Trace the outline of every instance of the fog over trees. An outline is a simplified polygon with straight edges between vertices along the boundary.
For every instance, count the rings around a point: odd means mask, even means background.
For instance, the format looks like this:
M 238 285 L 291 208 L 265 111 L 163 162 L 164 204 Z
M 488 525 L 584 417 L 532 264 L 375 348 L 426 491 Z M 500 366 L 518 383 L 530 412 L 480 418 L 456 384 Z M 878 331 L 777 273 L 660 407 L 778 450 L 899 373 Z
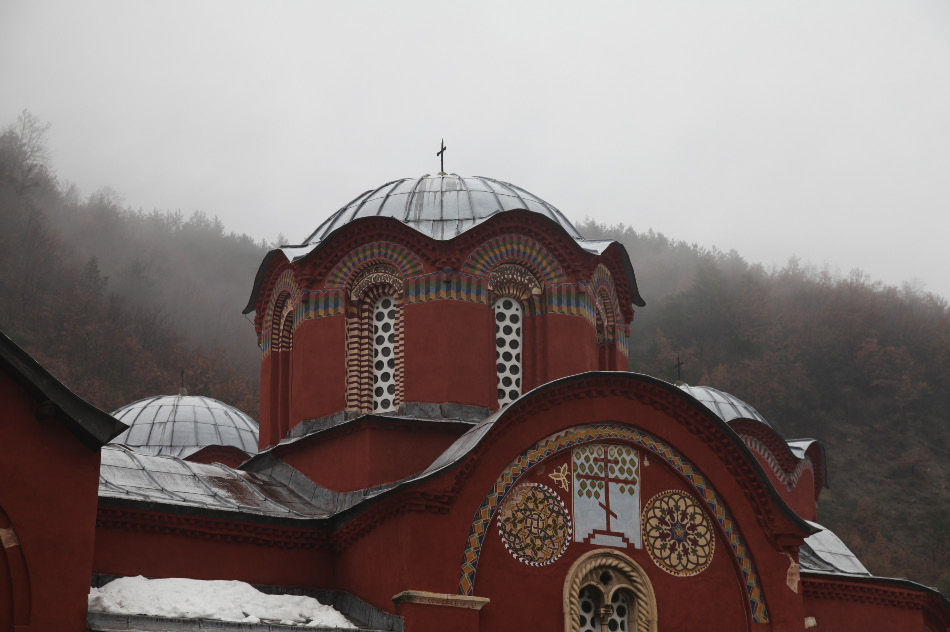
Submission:
M 676 360 L 683 360 L 683 381 L 728 391 L 756 407 L 786 438 L 814 437 L 828 446 L 830 485 L 819 504 L 819 521 L 836 531 L 876 575 L 908 576 L 950 592 L 950 310 L 945 299 L 913 288 L 885 286 L 858 270 L 841 277 L 794 259 L 782 268 L 768 269 L 743 259 L 742 255 L 681 242 L 652 231 L 598 224 L 595 218 L 577 227 L 587 238 L 613 238 L 623 243 L 630 254 L 646 306 L 637 311 L 630 342 L 630 369 L 674 381 Z M 189 392 L 218 398 L 257 417 L 259 353 L 252 324 L 241 315 L 260 261 L 272 244 L 229 232 L 222 222 L 199 211 L 130 209 L 115 190 L 104 189 L 85 195 L 57 176 L 46 143 L 51 127 L 25 111 L 0 134 L 0 328 L 77 393 L 107 411 L 143 397 L 177 392 L 182 368 Z

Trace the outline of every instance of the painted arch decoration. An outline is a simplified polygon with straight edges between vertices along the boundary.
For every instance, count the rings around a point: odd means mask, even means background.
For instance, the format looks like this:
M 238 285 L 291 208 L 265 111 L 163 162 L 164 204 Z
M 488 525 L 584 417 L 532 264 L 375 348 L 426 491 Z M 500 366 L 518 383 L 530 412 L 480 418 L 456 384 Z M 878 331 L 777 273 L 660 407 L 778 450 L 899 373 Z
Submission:
M 491 239 L 473 251 L 467 258 L 462 266 L 462 272 L 482 276 L 488 275 L 496 265 L 505 262 L 519 262 L 542 277 L 545 285 L 565 282 L 567 278 L 561 266 L 552 254 L 537 241 L 521 235 L 508 234 Z
M 403 246 L 393 242 L 385 241 L 380 241 L 366 244 L 355 249 L 346 255 L 329 273 L 325 284 L 325 288 L 337 288 L 344 287 L 347 281 L 354 272 L 362 268 L 367 264 L 373 262 L 388 263 L 394 266 L 400 273 L 404 279 L 421 274 L 423 270 L 423 265 L 419 257 Z
M 733 518 L 709 482 L 692 463 L 664 441 L 635 428 L 618 424 L 604 423 L 578 426 L 553 434 L 535 444 L 512 461 L 504 470 L 483 500 L 475 514 L 463 553 L 458 592 L 462 595 L 473 595 L 479 557 L 485 537 L 501 503 L 512 489 L 529 470 L 550 457 L 586 444 L 608 441 L 623 441 L 637 446 L 662 459 L 692 485 L 700 500 L 708 509 L 711 516 L 719 523 L 738 562 L 746 587 L 753 623 L 769 623 L 769 617 L 759 577 L 748 548 L 743 539 Z
M 292 331 L 296 329 L 299 323 L 298 307 L 300 300 L 300 291 L 292 270 L 288 269 L 280 274 L 270 294 L 267 307 L 265 312 L 264 325 L 260 336 L 259 343 L 263 358 L 270 353 L 272 341 L 272 332 L 274 324 L 274 314 L 276 304 L 280 297 L 285 294 L 289 295 L 286 301 L 292 305 L 294 312 Z

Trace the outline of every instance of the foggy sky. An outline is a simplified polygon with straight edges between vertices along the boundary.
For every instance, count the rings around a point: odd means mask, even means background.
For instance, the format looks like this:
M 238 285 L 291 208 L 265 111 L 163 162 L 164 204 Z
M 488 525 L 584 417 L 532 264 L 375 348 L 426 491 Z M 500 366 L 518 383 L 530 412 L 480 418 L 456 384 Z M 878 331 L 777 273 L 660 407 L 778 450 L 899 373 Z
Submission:
M 590 217 L 724 250 L 736 249 L 748 261 L 783 266 L 790 256 L 845 274 L 858 267 L 890 285 L 908 280 L 950 298 L 950 277 L 945 254 L 950 222 L 950 4 L 944 0 L 723 1 L 711 2 L 177 2 L 0 0 L 0 127 L 11 124 L 24 107 L 51 125 L 49 137 L 58 176 L 77 185 L 85 196 L 109 185 L 133 208 L 206 212 L 220 217 L 229 229 L 273 241 L 281 232 L 294 244 L 357 194 L 394 179 L 438 172 L 439 139 L 447 143 L 446 171 L 513 181 L 578 220 Z M 650 279 L 640 279 L 648 303 Z

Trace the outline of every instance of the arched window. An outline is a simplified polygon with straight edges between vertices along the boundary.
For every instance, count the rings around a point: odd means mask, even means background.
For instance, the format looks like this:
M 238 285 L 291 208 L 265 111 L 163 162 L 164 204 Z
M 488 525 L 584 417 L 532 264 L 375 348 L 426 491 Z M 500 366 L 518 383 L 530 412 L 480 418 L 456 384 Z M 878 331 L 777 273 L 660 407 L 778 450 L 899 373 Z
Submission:
M 374 306 L 373 327 L 373 412 L 387 412 L 396 410 L 396 389 L 395 370 L 396 366 L 395 347 L 396 304 L 394 298 L 387 293 L 378 298 Z
M 396 269 L 389 264 L 374 264 L 362 270 L 350 284 L 347 323 L 347 409 L 380 413 L 396 411 L 403 400 L 403 316 L 402 305 L 403 283 Z
M 537 310 L 542 292 L 542 286 L 535 276 L 521 266 L 509 263 L 497 266 L 488 277 L 488 285 L 492 298 L 492 305 L 495 323 L 496 367 L 497 394 L 499 408 L 506 406 L 518 398 L 523 391 L 524 381 L 524 344 L 525 316 L 530 311 Z
M 595 298 L 595 315 L 596 337 L 598 356 L 598 370 L 616 370 L 611 348 L 616 339 L 616 326 L 613 305 L 605 289 L 600 289 Z
M 263 436 L 261 445 L 271 445 L 280 441 L 290 429 L 290 409 L 292 374 L 291 352 L 293 344 L 294 300 L 289 293 L 282 293 L 275 302 L 273 322 L 271 329 L 271 355 L 272 359 L 271 380 L 270 422 L 267 432 L 266 444 Z
M 496 341 L 496 370 L 499 407 L 504 407 L 520 396 L 522 384 L 522 330 L 523 310 L 520 302 L 512 297 L 500 297 L 494 301 L 493 308 L 495 319 Z
M 566 632 L 655 632 L 657 628 L 655 597 L 649 579 L 643 569 L 630 558 L 615 550 L 603 549 L 585 554 L 575 562 L 569 571 L 565 581 L 563 601 Z

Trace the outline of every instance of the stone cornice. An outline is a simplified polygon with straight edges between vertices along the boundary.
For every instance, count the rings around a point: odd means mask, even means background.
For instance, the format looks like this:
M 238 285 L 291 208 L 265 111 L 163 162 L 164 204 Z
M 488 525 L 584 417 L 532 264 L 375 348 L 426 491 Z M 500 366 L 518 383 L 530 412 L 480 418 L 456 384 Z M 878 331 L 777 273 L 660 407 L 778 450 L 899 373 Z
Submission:
M 906 580 L 883 578 L 836 577 L 834 576 L 802 573 L 802 588 L 803 596 L 808 599 L 824 599 L 868 604 L 921 611 L 927 620 L 937 625 L 936 629 L 946 629 L 950 624 L 950 601 L 940 596 L 935 590 L 920 586 Z
M 392 598 L 397 608 L 405 603 L 445 606 L 473 610 L 479 610 L 490 602 L 490 598 L 452 594 L 447 594 L 413 590 L 407 590 L 399 593 Z

